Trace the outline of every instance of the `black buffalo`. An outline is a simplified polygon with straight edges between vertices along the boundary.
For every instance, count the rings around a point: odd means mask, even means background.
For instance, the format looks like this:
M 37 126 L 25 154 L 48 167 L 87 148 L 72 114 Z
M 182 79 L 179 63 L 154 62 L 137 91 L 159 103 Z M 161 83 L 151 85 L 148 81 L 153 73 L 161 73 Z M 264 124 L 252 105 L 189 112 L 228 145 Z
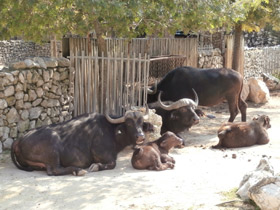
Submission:
M 179 100 L 175 102 L 164 102 L 164 104 L 161 100 L 161 95 L 162 91 L 158 96 L 158 102 L 152 103 L 149 104 L 149 108 L 154 109 L 156 110 L 156 114 L 160 115 L 162 117 L 162 121 L 161 134 L 162 134 L 168 131 L 172 131 L 174 133 L 179 137 L 178 133 L 190 128 L 192 126 L 198 123 L 199 123 L 199 118 L 195 111 L 199 101 L 197 95 L 195 91 L 193 91 L 195 96 L 195 102 L 191 99 L 184 98 Z
M 241 117 L 242 121 L 246 121 L 246 114 L 247 104 L 242 100 L 240 96 L 243 86 L 243 79 L 241 75 L 236 71 L 229 69 L 224 68 L 214 69 L 200 69 L 189 67 L 179 67 L 169 72 L 156 86 L 152 88 L 153 94 L 148 94 L 148 103 L 155 102 L 160 91 L 163 91 L 162 98 L 163 101 L 176 101 L 183 98 L 193 98 L 192 89 L 196 91 L 199 98 L 199 105 L 204 106 L 212 106 L 221 103 L 225 99 L 227 100 L 229 107 L 230 115 L 229 122 L 233 122 L 238 113 L 239 109 L 241 112 Z
M 113 169 L 116 165 L 116 160 L 118 152 L 122 150 L 125 146 L 132 144 L 138 144 L 143 143 L 145 136 L 143 132 L 143 126 L 150 129 L 151 125 L 145 125 L 143 116 L 140 112 L 132 111 L 127 111 L 123 117 L 113 119 L 107 115 L 97 114 L 98 113 L 85 114 L 63 123 L 50 125 L 34 129 L 30 131 L 21 138 L 13 143 L 11 152 L 11 156 L 14 163 L 18 168 L 26 171 L 41 170 L 46 170 L 48 175 L 63 175 L 68 174 L 83 175 L 87 172 L 83 169 L 90 167 L 89 171 L 96 171 L 109 169 Z

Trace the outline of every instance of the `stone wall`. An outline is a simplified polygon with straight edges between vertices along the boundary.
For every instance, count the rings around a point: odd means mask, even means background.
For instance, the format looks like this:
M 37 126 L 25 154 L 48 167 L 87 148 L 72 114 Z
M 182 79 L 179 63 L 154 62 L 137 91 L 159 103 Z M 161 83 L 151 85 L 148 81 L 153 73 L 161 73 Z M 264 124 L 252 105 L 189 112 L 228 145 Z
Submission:
M 43 57 L 50 57 L 51 55 L 51 47 L 50 43 L 47 43 L 40 45 L 33 42 L 28 42 L 21 40 L 12 40 L 10 41 L 0 41 L 0 65 L 3 65 L 12 62 L 23 60 L 29 57 L 36 57 L 34 56 Z M 58 51 L 61 51 L 61 43 L 57 41 L 57 47 Z
M 274 71 L 279 73 L 280 75 L 280 62 L 279 58 L 280 50 L 280 46 L 276 46 L 272 47 L 265 47 L 249 48 L 245 48 L 244 53 L 244 78 L 247 79 L 251 77 L 261 77 L 262 73 L 266 73 L 270 74 L 270 71 Z
M 279 45 L 280 43 L 280 32 L 278 32 L 270 30 L 266 30 L 262 29 L 260 32 L 256 32 L 246 33 L 244 35 L 245 46 L 251 47 L 255 47 L 272 46 Z
M 14 140 L 26 133 L 30 129 L 53 123 L 63 122 L 72 118 L 73 106 L 73 69 L 69 67 L 71 62 L 64 58 L 55 59 L 51 58 L 45 58 L 43 59 L 38 57 L 20 62 L 12 63 L 9 69 L 3 69 L 0 73 L 0 152 L 4 149 L 9 148 Z
M 216 48 L 212 50 L 199 50 L 198 55 L 198 67 L 201 68 L 222 68 L 223 66 L 223 57 L 221 54 L 221 50 L 218 48 Z
M 260 48 L 246 48 L 244 51 L 244 78 L 247 79 L 251 77 L 261 77 L 261 76 L 263 69 L 263 64 L 262 66 L 263 60 L 263 50 Z

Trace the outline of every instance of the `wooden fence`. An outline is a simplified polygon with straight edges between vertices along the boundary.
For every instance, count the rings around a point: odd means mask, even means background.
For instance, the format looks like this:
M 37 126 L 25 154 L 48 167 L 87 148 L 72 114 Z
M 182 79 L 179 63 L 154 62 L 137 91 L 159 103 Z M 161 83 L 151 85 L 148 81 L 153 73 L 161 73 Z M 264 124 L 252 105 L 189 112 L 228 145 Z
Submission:
M 103 113 L 107 112 L 114 115 L 122 115 L 125 110 L 131 106 L 144 106 L 147 100 L 146 88 L 148 84 L 149 67 L 150 57 L 145 54 L 143 57 L 141 53 L 136 56 L 135 52 L 132 57 L 125 57 L 123 53 L 118 57 L 117 55 L 111 56 L 109 53 L 107 57 L 102 56 L 98 57 L 97 52 L 92 56 L 85 55 L 83 50 L 80 55 L 71 55 L 70 57 L 71 63 L 74 63 L 75 73 L 74 98 L 74 116 L 81 115 L 79 114 L 94 112 Z
M 179 55 L 187 57 L 182 65 L 187 65 L 197 67 L 198 47 L 198 42 L 197 38 L 136 38 L 131 40 L 125 39 L 118 39 L 106 38 L 106 44 L 107 52 L 116 54 L 120 56 L 122 52 L 126 56 L 133 56 L 134 52 L 137 56 L 140 52 L 143 56 L 146 52 L 146 54 L 152 57 L 158 56 L 175 55 Z M 86 55 L 93 54 L 97 49 L 96 39 L 78 38 L 69 38 L 70 55 L 84 51 Z
M 263 65 L 262 63 L 263 71 L 266 73 L 280 75 L 280 46 L 277 46 L 273 47 L 266 47 L 262 49 L 263 58 Z
M 165 67 L 170 66 L 170 68 L 178 67 L 174 65 L 186 65 L 197 66 L 197 39 L 193 38 L 187 39 L 134 39 L 130 40 L 124 39 L 106 39 L 107 57 L 102 56 L 98 57 L 96 40 L 84 38 L 69 38 L 69 45 L 71 65 L 75 69 L 74 116 L 85 113 L 94 112 L 105 113 L 107 108 L 109 113 L 117 115 L 121 115 L 126 108 L 137 105 L 142 106 L 145 104 L 147 96 L 146 90 L 148 85 L 150 62 L 154 62 L 152 66 L 158 66 L 157 62 L 160 61 L 156 57 L 164 56 L 161 61 L 165 63 L 167 59 L 171 59 L 172 65 L 164 65 Z M 164 71 L 172 70 L 164 68 Z M 169 58 L 165 55 L 172 55 Z

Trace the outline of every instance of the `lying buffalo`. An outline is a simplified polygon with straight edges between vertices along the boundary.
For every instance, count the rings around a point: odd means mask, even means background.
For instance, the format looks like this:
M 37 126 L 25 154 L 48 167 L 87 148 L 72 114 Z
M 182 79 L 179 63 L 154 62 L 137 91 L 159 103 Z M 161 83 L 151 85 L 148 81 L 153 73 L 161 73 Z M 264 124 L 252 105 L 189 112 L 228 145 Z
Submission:
M 166 132 L 158 139 L 152 142 L 149 142 L 143 145 L 136 147 L 131 160 L 132 166 L 136 169 L 160 170 L 164 170 L 169 168 L 173 169 L 174 167 L 175 161 L 172 157 L 168 155 L 170 149 L 171 149 L 182 144 L 182 140 L 173 133 L 171 132 Z
M 156 86 L 151 88 L 152 94 L 148 94 L 148 103 L 152 103 L 157 101 L 157 97 L 160 91 L 163 91 L 162 98 L 163 101 L 176 101 L 183 98 L 193 98 L 192 89 L 196 90 L 199 100 L 199 105 L 204 106 L 212 106 L 221 103 L 225 99 L 227 100 L 229 107 L 230 115 L 229 122 L 233 122 L 238 113 L 239 109 L 241 111 L 242 121 L 246 121 L 246 114 L 247 104 L 241 99 L 240 95 L 242 90 L 243 84 L 243 79 L 241 75 L 237 72 L 233 70 L 224 68 L 216 69 L 200 69 L 189 67 L 179 67 L 169 72 Z
M 179 100 L 175 102 L 164 102 L 164 104 L 161 100 L 161 96 L 162 92 L 159 93 L 157 102 L 149 104 L 149 108 L 154 109 L 156 110 L 156 114 L 160 115 L 162 117 L 162 121 L 161 134 L 166 133 L 164 132 L 170 131 L 176 134 L 177 135 L 181 132 L 185 130 L 198 123 L 200 118 L 198 116 L 195 111 L 199 101 L 196 92 L 193 90 L 195 97 L 195 102 L 191 99 L 185 98 Z
M 229 122 L 224 124 L 219 128 L 218 133 L 219 143 L 216 145 L 212 147 L 215 148 L 222 148 L 220 147 L 233 148 L 244 147 L 251 146 L 256 144 L 260 145 L 269 143 L 269 138 L 266 130 L 271 127 L 270 122 L 270 118 L 265 115 L 261 115 L 263 116 L 256 117 L 250 122 L 249 123 L 245 122 L 233 123 Z
M 83 175 L 87 172 L 83 169 L 90 167 L 90 171 L 95 171 L 113 169 L 116 165 L 116 160 L 118 152 L 122 150 L 126 145 L 143 143 L 145 137 L 143 131 L 143 126 L 150 129 L 151 125 L 145 125 L 143 116 L 140 112 L 132 111 L 127 111 L 123 117 L 113 119 L 107 115 L 98 114 L 94 113 L 81 115 L 69 121 L 42 127 L 32 130 L 27 133 L 21 138 L 13 143 L 11 152 L 11 156 L 14 163 L 18 168 L 26 171 L 41 170 L 46 170 L 48 175 L 63 175 L 68 174 Z

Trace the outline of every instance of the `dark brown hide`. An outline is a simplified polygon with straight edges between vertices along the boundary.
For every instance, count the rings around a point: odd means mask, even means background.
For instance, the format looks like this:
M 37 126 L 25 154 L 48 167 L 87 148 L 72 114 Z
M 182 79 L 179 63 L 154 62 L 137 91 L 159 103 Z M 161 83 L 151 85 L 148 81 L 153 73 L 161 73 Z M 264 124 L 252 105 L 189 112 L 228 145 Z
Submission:
M 69 121 L 57 124 L 49 125 L 31 130 L 18 140 L 13 143 L 11 151 L 11 156 L 14 163 L 19 169 L 27 171 L 40 170 L 46 170 L 48 175 L 63 175 L 67 174 L 82 175 L 86 172 L 84 169 L 90 167 L 92 171 L 96 171 L 112 169 L 116 166 L 116 160 L 118 152 L 122 150 L 125 146 L 139 143 L 143 143 L 145 136 L 144 137 L 143 126 L 152 130 L 152 125 L 145 125 L 142 114 L 139 112 L 128 111 L 124 117 L 124 121 L 115 124 L 108 121 L 104 115 L 94 113 L 81 115 Z
M 174 147 L 178 146 L 182 144 L 182 140 L 173 133 L 171 132 L 166 132 L 158 139 L 152 142 L 147 143 L 136 148 L 133 154 L 131 162 L 132 162 L 132 166 L 136 169 L 160 170 L 164 170 L 169 168 L 173 169 L 174 167 L 175 161 L 172 157 L 168 155 L 170 149 Z
M 159 92 L 162 91 L 162 101 L 176 101 L 183 98 L 189 98 L 194 99 L 192 88 L 196 91 L 199 99 L 199 105 L 204 106 L 211 106 L 216 105 L 222 102 L 226 99 L 228 103 L 229 107 L 230 115 L 229 122 L 233 122 L 239 111 L 240 110 L 242 117 L 242 121 L 246 122 L 246 114 L 247 104 L 242 100 L 240 96 L 243 85 L 243 77 L 237 72 L 233 70 L 224 68 L 216 69 L 199 69 L 190 67 L 180 67 L 173 70 L 168 73 L 156 86 L 151 88 L 157 93 L 148 95 L 148 103 L 156 102 Z
M 262 116 L 255 118 L 250 122 L 229 123 L 229 122 L 224 124 L 219 128 L 218 133 L 219 143 L 215 146 L 212 147 L 215 148 L 220 148 L 222 147 L 231 148 L 246 147 L 251 146 L 256 144 L 260 145 L 269 143 L 269 138 L 266 130 L 271 127 L 270 123 L 270 119 L 267 115 L 262 115 Z

